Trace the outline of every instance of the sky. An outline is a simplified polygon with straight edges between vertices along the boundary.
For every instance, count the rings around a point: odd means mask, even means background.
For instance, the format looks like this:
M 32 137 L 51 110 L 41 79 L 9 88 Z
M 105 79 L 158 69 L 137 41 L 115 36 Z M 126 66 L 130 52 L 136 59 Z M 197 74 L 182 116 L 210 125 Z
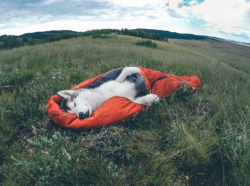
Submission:
M 164 30 L 182 33 L 187 33 L 199 35 L 204 35 L 243 42 L 250 43 L 250 0 L 0 0 L 0 35 L 18 35 L 40 31 L 59 30 L 88 31 L 87 30 L 110 28 L 115 29 L 129 28 L 130 29 L 142 28 Z

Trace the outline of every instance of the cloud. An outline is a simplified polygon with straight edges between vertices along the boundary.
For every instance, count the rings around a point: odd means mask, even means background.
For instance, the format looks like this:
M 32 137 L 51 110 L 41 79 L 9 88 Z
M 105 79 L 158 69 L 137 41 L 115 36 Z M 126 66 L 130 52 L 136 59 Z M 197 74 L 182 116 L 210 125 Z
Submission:
M 0 17 L 0 22 L 3 23 L 25 22 L 40 23 L 58 20 L 64 20 L 70 19 L 73 17 L 77 19 L 79 15 L 80 16 L 90 16 L 96 18 L 104 14 L 110 14 L 107 12 L 111 9 L 114 9 L 114 6 L 110 3 L 102 1 L 93 1 L 89 0 L 79 1 L 57 0 L 48 0 L 44 1 L 9 1 L 2 6 L 1 7 L 1 14 L 4 15 Z
M 27 0 L 14 0 L 12 1 L 4 0 L 0 7 L 0 12 L 3 14 L 0 17 L 0 24 L 3 25 L 0 30 L 0 35 L 9 34 L 20 35 L 27 32 L 43 31 L 48 30 L 55 30 L 66 29 L 80 31 L 84 31 L 89 29 L 106 28 L 114 28 L 118 29 L 125 28 L 135 28 L 140 27 L 144 28 L 154 23 L 158 24 L 161 20 L 161 16 L 165 14 L 162 10 L 165 7 L 160 5 L 162 0 L 157 0 L 153 2 L 150 0 L 146 0 L 142 2 L 127 0 L 129 1 L 105 0 Z M 101 24 L 104 27 L 100 27 Z
M 168 9 L 167 11 L 170 17 L 182 19 L 186 17 L 180 14 L 174 9 Z
M 192 6 L 198 3 L 197 1 L 192 1 L 188 2 L 189 5 Z
M 209 0 L 211 1 L 206 1 L 198 7 L 193 10 L 194 15 L 198 15 L 203 19 L 209 24 L 219 31 L 223 31 L 223 32 L 240 34 L 248 30 L 245 26 L 245 20 L 250 18 L 246 14 L 247 11 L 250 10 L 250 4 L 247 3 L 243 0 L 236 0 L 238 1 L 230 0 L 223 0 L 219 1 L 213 0 Z
M 51 30 L 67 29 L 79 31 L 84 31 L 88 29 L 105 28 L 146 28 L 167 30 L 184 33 L 204 34 L 216 36 L 231 35 L 236 38 L 242 35 L 250 35 L 250 29 L 249 25 L 250 15 L 250 0 L 159 0 L 146 0 L 142 1 L 128 0 L 124 1 L 118 0 L 10 0 L 1 0 L 0 13 L 1 11 L 0 22 L 0 35 L 5 34 L 13 34 L 17 35 L 29 32 Z
M 11 26 L 20 24 L 30 23 L 34 24 L 42 23 L 59 20 L 71 20 L 69 19 L 77 20 L 81 19 L 82 21 L 86 17 L 87 19 L 91 17 L 92 20 L 96 20 L 105 18 L 109 20 L 112 19 L 120 20 L 121 19 L 126 19 L 127 16 L 134 16 L 134 18 L 143 17 L 153 18 L 154 14 L 154 7 L 149 5 L 150 3 L 143 4 L 141 3 L 136 6 L 124 6 L 129 4 L 125 3 L 121 6 L 117 6 L 122 3 L 115 4 L 111 1 L 97 0 L 58 0 L 54 0 L 32 1 L 31 0 L 21 1 L 13 0 L 15 1 L 5 1 L 4 5 L 0 9 L 3 16 L 0 17 L 0 23 L 7 24 L 11 27 Z M 120 2 L 126 2 L 124 1 L 117 1 Z
M 207 0 L 203 2 L 192 1 L 184 0 L 169 0 L 169 5 L 167 11 L 171 17 L 175 18 L 179 18 L 180 20 L 194 18 L 198 20 L 202 20 L 206 23 L 199 26 L 207 27 L 208 30 L 212 29 L 219 33 L 223 33 L 234 34 L 234 36 L 246 35 L 250 35 L 249 23 L 250 17 L 250 5 L 249 0 L 219 0 L 221 1 L 215 0 Z

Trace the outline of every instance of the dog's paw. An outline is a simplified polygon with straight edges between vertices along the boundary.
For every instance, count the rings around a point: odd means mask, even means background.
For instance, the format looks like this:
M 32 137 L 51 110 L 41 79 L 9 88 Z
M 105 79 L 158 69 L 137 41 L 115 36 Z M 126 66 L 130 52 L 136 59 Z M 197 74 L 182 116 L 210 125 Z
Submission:
M 155 104 L 159 102 L 159 97 L 157 95 L 153 94 L 148 94 L 147 96 L 146 94 L 144 101 L 145 99 L 146 105 L 151 106 L 153 104 Z
M 142 70 L 136 67 L 125 67 L 124 70 L 127 74 L 125 75 L 129 76 L 136 73 L 140 73 L 141 71 Z
M 123 69 L 121 73 L 116 79 L 116 81 L 121 83 L 122 82 L 128 77 L 126 76 L 129 76 L 136 73 L 140 73 L 141 71 L 139 68 L 135 67 L 127 67 L 123 68 Z

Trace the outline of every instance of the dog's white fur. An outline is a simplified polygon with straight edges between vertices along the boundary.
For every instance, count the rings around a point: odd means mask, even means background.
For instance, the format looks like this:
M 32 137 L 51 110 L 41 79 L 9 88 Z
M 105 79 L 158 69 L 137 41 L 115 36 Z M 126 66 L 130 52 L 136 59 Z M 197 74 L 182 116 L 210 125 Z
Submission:
M 81 120 L 87 117 L 90 117 L 93 112 L 103 103 L 110 98 L 116 96 L 124 97 L 130 100 L 135 103 L 143 105 L 149 106 L 159 101 L 159 97 L 154 94 L 148 94 L 144 96 L 140 97 L 136 97 L 137 91 L 134 83 L 125 80 L 127 76 L 129 76 L 135 73 L 140 73 L 140 69 L 136 67 L 125 67 L 122 71 L 120 75 L 114 80 L 109 81 L 94 89 L 88 89 L 68 90 L 64 90 L 57 93 L 57 94 L 66 99 L 67 112 L 75 113 Z

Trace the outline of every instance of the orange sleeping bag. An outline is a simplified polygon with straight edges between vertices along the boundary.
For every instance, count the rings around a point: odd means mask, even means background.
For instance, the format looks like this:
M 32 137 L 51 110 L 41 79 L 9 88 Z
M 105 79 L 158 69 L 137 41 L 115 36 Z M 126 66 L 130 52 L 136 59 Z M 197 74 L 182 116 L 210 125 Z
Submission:
M 75 114 L 63 112 L 60 108 L 59 105 L 62 99 L 63 98 L 56 94 L 51 97 L 48 102 L 48 108 L 49 118 L 55 123 L 61 127 L 79 131 L 84 130 L 95 129 L 116 124 L 126 119 L 133 117 L 134 114 L 139 112 L 143 110 L 144 106 L 134 103 L 129 100 L 125 98 L 116 96 L 111 98 L 98 107 L 92 114 L 91 117 L 84 119 L 79 119 Z M 173 92 L 180 87 L 183 82 L 190 83 L 190 87 L 194 90 L 197 90 L 201 88 L 201 82 L 197 76 L 187 77 L 189 76 L 183 76 L 181 77 L 169 74 L 165 74 L 161 72 L 143 68 L 138 66 L 141 70 L 140 74 L 144 77 L 146 86 L 150 91 L 150 93 L 157 94 L 161 100 L 162 99 L 168 96 Z M 83 82 L 73 88 L 75 90 L 82 88 L 92 83 L 107 73 L 105 73 L 96 77 Z

